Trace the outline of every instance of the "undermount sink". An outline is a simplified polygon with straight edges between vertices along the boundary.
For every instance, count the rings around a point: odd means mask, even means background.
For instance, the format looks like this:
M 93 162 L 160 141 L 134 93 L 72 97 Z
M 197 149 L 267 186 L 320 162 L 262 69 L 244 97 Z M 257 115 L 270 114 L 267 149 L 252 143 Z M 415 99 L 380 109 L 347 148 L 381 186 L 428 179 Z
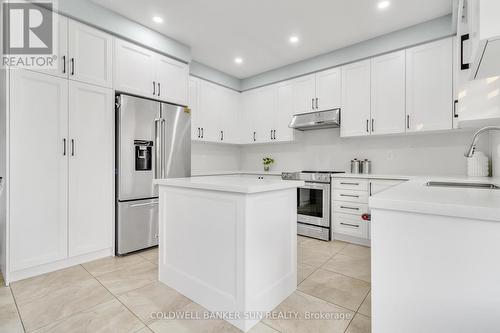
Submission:
M 426 186 L 435 187 L 446 187 L 463 188 L 484 189 L 488 189 L 499 190 L 500 188 L 498 185 L 489 183 L 478 183 L 456 182 L 441 182 L 429 181 L 431 182 L 427 182 Z

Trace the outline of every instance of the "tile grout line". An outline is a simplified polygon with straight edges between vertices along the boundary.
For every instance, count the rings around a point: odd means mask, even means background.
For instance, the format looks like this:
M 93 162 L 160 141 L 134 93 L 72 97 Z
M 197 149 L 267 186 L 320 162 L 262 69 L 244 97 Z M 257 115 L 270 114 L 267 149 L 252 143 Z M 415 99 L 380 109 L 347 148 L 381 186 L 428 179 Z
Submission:
M 24 332 L 26 332 L 26 329 L 24 323 L 20 314 L 19 308 L 15 297 L 13 292 L 9 284 L 9 289 L 16 308 L 17 314 Z
M 101 281 L 100 281 L 86 269 L 82 266 L 103 288 L 107 291 L 121 304 L 135 317 L 146 327 L 149 329 L 149 326 L 140 318 L 129 308 L 118 298 L 118 295 L 117 295 L 112 292 L 101 283 Z M 151 282 L 151 283 L 141 287 L 130 290 L 130 291 L 135 290 L 136 290 L 154 283 L 155 282 Z M 144 327 L 141 328 L 141 329 L 137 331 L 137 332 L 143 329 Z

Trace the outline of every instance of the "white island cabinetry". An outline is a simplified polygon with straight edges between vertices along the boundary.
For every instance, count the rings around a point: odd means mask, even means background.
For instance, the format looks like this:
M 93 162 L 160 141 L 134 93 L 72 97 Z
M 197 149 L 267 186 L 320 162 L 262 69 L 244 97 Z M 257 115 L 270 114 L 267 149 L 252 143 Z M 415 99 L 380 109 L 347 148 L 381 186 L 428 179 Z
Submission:
M 160 232 L 159 253 L 159 280 L 211 311 L 221 311 L 241 315 L 241 319 L 228 320 L 243 331 L 247 331 L 260 320 L 244 318 L 245 314 L 261 311 L 271 311 L 296 289 L 297 279 L 297 264 L 296 195 L 297 187 L 303 186 L 304 182 L 254 179 L 246 177 L 224 176 L 199 177 L 157 180 L 159 186 Z

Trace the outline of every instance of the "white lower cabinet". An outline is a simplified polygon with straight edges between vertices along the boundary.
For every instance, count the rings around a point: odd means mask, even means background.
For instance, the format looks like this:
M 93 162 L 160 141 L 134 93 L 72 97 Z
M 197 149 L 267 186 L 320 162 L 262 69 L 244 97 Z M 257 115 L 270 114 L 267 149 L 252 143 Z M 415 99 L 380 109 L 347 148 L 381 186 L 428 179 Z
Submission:
M 346 178 L 334 178 L 332 181 L 332 224 L 333 232 L 332 239 L 341 240 L 362 245 L 370 245 L 371 234 L 370 227 L 370 221 L 366 221 L 361 217 L 365 214 L 369 214 L 370 210 L 368 205 L 369 197 L 404 182 L 404 180 L 376 179 Z
M 11 281 L 78 263 L 77 256 L 86 255 L 92 256 L 98 251 L 106 251 L 107 255 L 112 254 L 112 233 L 113 223 L 114 138 L 113 129 L 114 119 L 112 90 L 27 70 L 12 70 L 10 77 L 9 135 L 8 140 L 10 155 L 8 160 L 9 172 L 9 185 L 7 189 L 9 217 L 9 259 L 8 276 Z
M 69 136 L 70 140 L 69 151 L 69 257 L 104 249 L 109 248 L 112 240 L 112 226 L 114 206 L 114 175 L 113 170 L 114 160 L 113 147 L 114 137 L 113 94 L 112 90 L 70 81 L 69 96 Z

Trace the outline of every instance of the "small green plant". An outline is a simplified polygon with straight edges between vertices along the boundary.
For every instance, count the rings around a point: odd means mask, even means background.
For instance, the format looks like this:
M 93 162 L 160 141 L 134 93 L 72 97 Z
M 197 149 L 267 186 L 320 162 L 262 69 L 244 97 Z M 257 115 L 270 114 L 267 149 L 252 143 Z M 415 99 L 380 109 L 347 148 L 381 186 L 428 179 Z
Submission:
M 274 159 L 273 159 L 269 157 L 264 157 L 263 160 L 264 169 L 265 171 L 269 171 L 271 165 L 274 163 Z

